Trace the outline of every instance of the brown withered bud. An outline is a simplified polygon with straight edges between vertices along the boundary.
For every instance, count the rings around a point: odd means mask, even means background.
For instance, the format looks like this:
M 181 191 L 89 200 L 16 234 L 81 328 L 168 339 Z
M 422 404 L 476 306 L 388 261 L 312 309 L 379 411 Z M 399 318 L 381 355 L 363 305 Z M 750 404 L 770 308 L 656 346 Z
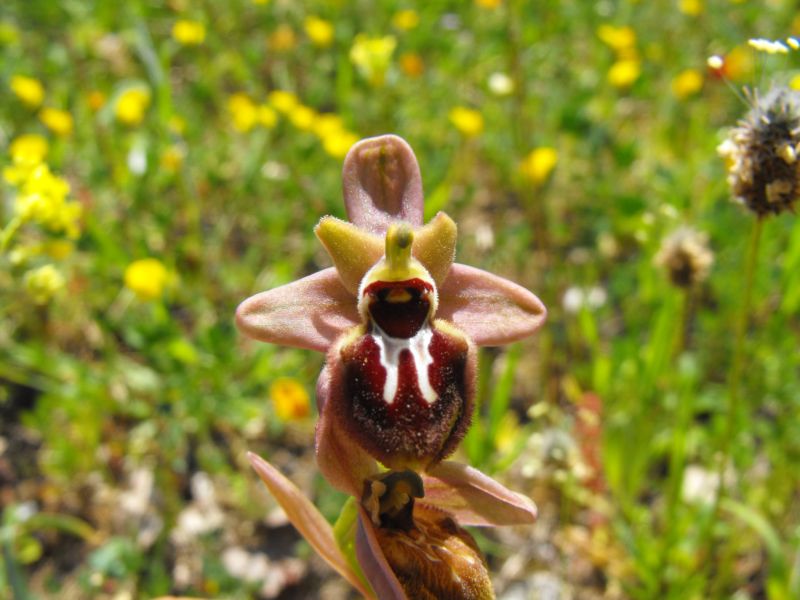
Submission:
M 681 227 L 664 239 L 654 261 L 657 265 L 665 269 L 670 280 L 677 287 L 688 288 L 698 284 L 706 279 L 714 259 L 713 254 L 708 247 L 708 241 L 706 235 L 688 227 Z
M 750 114 L 730 131 L 728 138 L 718 147 L 718 152 L 726 159 L 728 166 L 728 180 L 735 198 L 760 217 L 793 209 L 793 205 L 800 195 L 800 119 L 800 93 L 786 88 L 772 89 L 763 99 L 756 98 Z
M 489 600 L 495 597 L 486 563 L 474 539 L 447 512 L 414 500 L 423 496 L 422 479 L 412 471 L 386 473 L 365 482 L 365 490 L 362 502 L 375 526 L 374 532 L 382 553 L 407 597 L 416 600 Z

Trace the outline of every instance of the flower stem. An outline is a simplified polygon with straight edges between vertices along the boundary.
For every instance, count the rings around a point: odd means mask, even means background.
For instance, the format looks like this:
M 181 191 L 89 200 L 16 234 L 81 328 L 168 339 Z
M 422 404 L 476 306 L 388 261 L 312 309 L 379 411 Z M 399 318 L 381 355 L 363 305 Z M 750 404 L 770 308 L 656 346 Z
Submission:
M 714 543 L 714 525 L 719 518 L 721 504 L 729 491 L 726 485 L 725 472 L 733 451 L 738 419 L 740 391 L 745 350 L 745 340 L 751 311 L 752 295 L 758 252 L 764 220 L 758 217 L 754 222 L 745 259 L 745 269 L 743 283 L 743 296 L 736 324 L 732 362 L 729 376 L 726 412 L 723 435 L 720 448 L 717 469 L 718 489 L 710 516 L 702 534 L 702 547 L 708 547 L 708 557 L 707 564 L 709 570 L 717 568 L 719 546 Z M 711 592 L 713 586 L 711 580 L 706 580 Z
M 0 253 L 4 253 L 7 249 L 10 242 L 14 235 L 22 225 L 24 221 L 18 214 L 0 231 Z

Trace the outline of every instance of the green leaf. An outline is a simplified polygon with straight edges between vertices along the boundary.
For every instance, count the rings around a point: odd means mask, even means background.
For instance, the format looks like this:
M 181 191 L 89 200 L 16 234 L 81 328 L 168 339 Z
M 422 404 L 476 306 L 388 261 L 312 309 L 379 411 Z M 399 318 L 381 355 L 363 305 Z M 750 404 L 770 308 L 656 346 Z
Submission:
M 344 555 L 349 565 L 361 580 L 367 588 L 371 587 L 366 579 L 356 557 L 355 542 L 355 538 L 357 529 L 358 507 L 354 497 L 349 497 L 343 506 L 339 515 L 333 527 L 334 537 L 340 549 Z

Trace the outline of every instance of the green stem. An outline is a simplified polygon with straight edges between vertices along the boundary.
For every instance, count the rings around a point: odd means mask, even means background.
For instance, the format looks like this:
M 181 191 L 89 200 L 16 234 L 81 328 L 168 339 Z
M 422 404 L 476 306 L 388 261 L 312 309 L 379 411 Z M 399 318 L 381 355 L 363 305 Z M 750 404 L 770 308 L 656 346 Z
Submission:
M 24 221 L 18 214 L 0 231 L 0 255 L 6 251 L 9 244 L 14 235 L 19 229 L 23 225 Z
M 745 260 L 745 269 L 742 290 L 743 296 L 736 324 L 733 355 L 728 383 L 728 389 L 724 431 L 720 449 L 717 470 L 718 489 L 712 510 L 701 537 L 702 546 L 708 550 L 707 570 L 717 566 L 720 548 L 714 541 L 714 525 L 720 516 L 720 508 L 724 498 L 729 494 L 725 478 L 725 471 L 733 452 L 740 409 L 739 403 L 745 353 L 745 340 L 751 311 L 752 297 L 759 246 L 763 227 L 763 219 L 757 218 L 754 223 Z M 712 582 L 707 578 L 708 591 L 714 592 Z M 715 597 L 713 593 L 708 597 Z
M 669 571 L 669 561 L 678 531 L 676 525 L 681 488 L 685 467 L 686 445 L 686 434 L 691 423 L 692 407 L 690 391 L 682 384 L 677 397 L 677 404 L 674 417 L 674 429 L 669 458 L 669 474 L 666 491 L 666 505 L 663 521 L 663 540 L 660 557 L 659 589 L 662 594 L 667 594 L 669 583 L 666 576 Z M 673 342 L 673 369 L 680 369 L 681 356 L 686 349 L 689 324 L 691 319 L 692 287 L 680 291 L 680 314 L 679 329 Z

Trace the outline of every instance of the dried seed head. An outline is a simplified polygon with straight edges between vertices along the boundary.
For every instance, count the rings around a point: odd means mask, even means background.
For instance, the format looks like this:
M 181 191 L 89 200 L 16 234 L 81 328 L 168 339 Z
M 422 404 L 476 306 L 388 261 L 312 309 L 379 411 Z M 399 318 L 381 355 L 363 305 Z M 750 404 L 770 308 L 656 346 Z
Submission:
M 665 269 L 672 283 L 679 287 L 687 288 L 697 284 L 706 279 L 714 259 L 713 254 L 708 247 L 708 241 L 706 235 L 688 227 L 682 227 L 675 231 L 663 240 L 662 244 L 654 260 L 656 264 Z
M 791 208 L 800 195 L 800 162 L 796 159 L 800 148 L 800 93 L 786 88 L 777 88 L 768 93 L 763 99 L 757 99 L 748 117 L 731 130 L 727 139 L 719 146 L 718 151 L 728 162 L 728 180 L 735 198 L 760 217 L 773 213 L 778 214 Z

